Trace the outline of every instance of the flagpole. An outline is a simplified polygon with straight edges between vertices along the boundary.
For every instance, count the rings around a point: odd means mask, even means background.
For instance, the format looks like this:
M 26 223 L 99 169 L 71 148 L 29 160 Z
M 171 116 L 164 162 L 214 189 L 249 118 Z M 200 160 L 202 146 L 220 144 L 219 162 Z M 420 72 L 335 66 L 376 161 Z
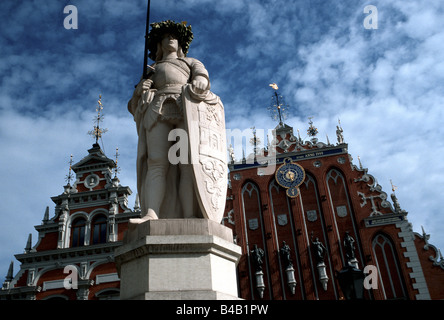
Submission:
M 143 75 L 143 79 L 148 79 L 149 75 L 147 69 L 148 71 L 148 42 L 149 26 L 150 6 L 150 0 L 148 0 L 147 11 L 146 24 L 145 43 L 144 56 Z

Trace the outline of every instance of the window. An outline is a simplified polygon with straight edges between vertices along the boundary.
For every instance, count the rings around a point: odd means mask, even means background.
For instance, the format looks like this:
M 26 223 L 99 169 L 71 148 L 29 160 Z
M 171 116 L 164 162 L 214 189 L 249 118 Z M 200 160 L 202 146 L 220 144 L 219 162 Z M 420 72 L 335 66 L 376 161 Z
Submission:
M 84 245 L 85 235 L 86 220 L 83 218 L 78 218 L 73 221 L 71 228 L 71 233 L 72 231 L 71 238 L 71 247 L 75 247 L 82 246 Z
M 385 299 L 402 299 L 407 297 L 405 291 L 405 286 L 403 282 L 402 276 L 398 260 L 396 256 L 396 250 L 391 240 L 383 234 L 377 234 L 373 240 L 372 245 L 375 256 L 375 260 L 378 271 L 380 277 L 380 281 Z
M 92 239 L 91 240 L 91 244 L 97 244 L 104 243 L 106 242 L 107 228 L 107 220 L 105 216 L 101 215 L 94 217 L 92 224 L 92 230 L 91 235 Z

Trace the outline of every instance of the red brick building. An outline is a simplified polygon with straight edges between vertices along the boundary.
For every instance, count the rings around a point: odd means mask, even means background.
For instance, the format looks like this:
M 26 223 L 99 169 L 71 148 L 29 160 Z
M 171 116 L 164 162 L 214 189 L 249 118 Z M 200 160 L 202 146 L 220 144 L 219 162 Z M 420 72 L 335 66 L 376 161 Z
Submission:
M 310 141 L 304 141 L 293 134 L 293 129 L 282 123 L 276 127 L 276 171 L 281 170 L 284 159 L 300 165 L 306 177 L 299 186 L 299 195 L 290 198 L 286 193 L 286 189 L 277 182 L 275 174 L 264 174 L 266 166 L 259 161 L 243 160 L 230 163 L 230 183 L 226 206 L 226 213 L 223 224 L 232 228 L 235 240 L 242 248 L 244 253 L 238 265 L 238 278 L 240 297 L 245 299 L 336 300 L 344 298 L 336 273 L 349 264 L 363 270 L 367 265 L 367 275 L 376 280 L 368 281 L 369 290 L 364 290 L 364 298 L 377 300 L 394 299 L 444 299 L 444 262 L 438 249 L 427 242 L 429 235 L 412 232 L 412 227 L 407 218 L 407 212 L 401 209 L 395 195 L 391 195 L 393 204 L 388 201 L 387 195 L 367 169 L 355 165 L 347 151 L 348 145 L 344 142 L 341 126 L 337 127 L 338 142 L 334 144 L 319 142 L 316 137 L 316 129 L 311 125 L 308 131 L 312 137 Z M 259 268 L 256 260 L 255 249 L 263 253 Z M 320 241 L 323 252 L 322 259 L 318 259 L 317 248 Z M 290 250 L 285 254 L 280 253 L 283 247 Z M 287 268 L 290 260 L 293 268 Z
M 116 162 L 106 157 L 97 142 L 88 152 L 87 156 L 71 167 L 76 176 L 72 187 L 69 180 L 62 194 L 51 198 L 55 204 L 55 215 L 49 219 L 49 208 L 47 208 L 41 225 L 34 226 L 38 233 L 37 243 L 33 246 L 30 238 L 23 254 L 14 255 L 21 264 L 20 269 L 14 277 L 11 266 L 0 294 L 0 299 L 29 299 L 33 300 L 54 299 L 80 300 L 119 299 L 120 283 L 114 261 L 114 249 L 120 246 L 130 218 L 140 217 L 140 211 L 136 208 L 132 210 L 128 208 L 127 199 L 132 192 L 129 187 L 121 186 L 117 177 L 112 175 Z
M 310 142 L 294 136 L 292 127 L 283 124 L 276 127 L 276 168 L 268 175 L 263 163 L 244 159 L 229 164 L 230 171 L 226 211 L 222 223 L 233 229 L 234 241 L 244 249 L 238 268 L 239 297 L 249 300 L 283 299 L 288 300 L 341 300 L 344 296 L 336 273 L 349 264 L 363 270 L 365 266 L 374 266 L 372 287 L 364 292 L 365 298 L 377 300 L 396 299 L 444 299 L 444 261 L 438 249 L 428 242 L 429 235 L 413 233 L 405 211 L 401 209 L 394 193 L 390 204 L 386 193 L 367 170 L 354 164 L 338 127 L 338 142 L 334 144 L 318 142 L 313 131 Z M 114 261 L 114 249 L 120 246 L 130 218 L 141 216 L 138 206 L 133 209 L 128 208 L 127 200 L 131 192 L 130 188 L 121 186 L 117 177 L 113 173 L 117 163 L 105 155 L 98 144 L 94 144 L 86 157 L 71 167 L 76 176 L 73 185 L 68 181 L 62 194 L 51 198 L 55 204 L 55 215 L 50 219 L 48 207 L 41 224 L 36 226 L 38 238 L 34 247 L 30 238 L 24 253 L 15 255 L 21 265 L 15 276 L 11 265 L 0 292 L 0 299 L 89 299 L 119 299 L 120 283 Z M 304 174 L 297 197 L 288 197 L 285 188 L 276 181 L 275 170 L 281 169 L 284 159 L 300 165 Z M 255 252 L 263 253 L 260 263 L 256 263 Z M 318 253 L 317 248 L 323 248 L 322 258 Z M 347 233 L 353 241 L 345 241 Z

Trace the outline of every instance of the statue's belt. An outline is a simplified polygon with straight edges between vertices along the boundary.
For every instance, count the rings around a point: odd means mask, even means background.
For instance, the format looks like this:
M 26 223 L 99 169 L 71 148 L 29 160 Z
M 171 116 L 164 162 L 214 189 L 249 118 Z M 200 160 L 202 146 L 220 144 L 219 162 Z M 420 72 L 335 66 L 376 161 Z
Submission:
M 174 94 L 180 94 L 182 89 L 182 87 L 186 84 L 167 84 L 159 88 L 155 93 L 155 95 Z

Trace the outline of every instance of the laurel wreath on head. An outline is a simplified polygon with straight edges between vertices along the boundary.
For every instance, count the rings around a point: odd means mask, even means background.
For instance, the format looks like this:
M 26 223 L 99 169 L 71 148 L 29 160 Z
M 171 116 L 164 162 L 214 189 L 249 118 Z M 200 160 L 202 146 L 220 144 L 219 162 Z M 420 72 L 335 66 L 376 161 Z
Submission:
M 148 36 L 148 40 L 149 58 L 155 61 L 156 59 L 157 45 L 162 39 L 165 34 L 170 33 L 176 35 L 179 43 L 185 56 L 188 52 L 189 46 L 193 39 L 193 34 L 191 29 L 191 25 L 186 26 L 186 22 L 178 23 L 171 20 L 159 22 L 150 23 L 151 29 Z

